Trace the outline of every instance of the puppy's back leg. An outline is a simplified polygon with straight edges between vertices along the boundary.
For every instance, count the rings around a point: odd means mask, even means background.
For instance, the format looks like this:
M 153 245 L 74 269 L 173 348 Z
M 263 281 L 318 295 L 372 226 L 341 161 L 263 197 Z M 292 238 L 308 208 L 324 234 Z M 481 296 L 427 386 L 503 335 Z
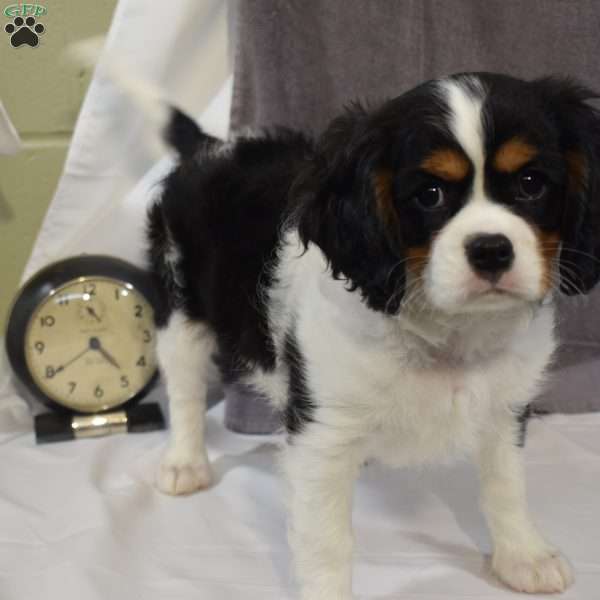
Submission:
M 166 326 L 158 331 L 157 344 L 158 360 L 162 375 L 165 380 L 169 402 L 170 422 L 171 427 L 169 445 L 161 461 L 157 475 L 157 487 L 164 493 L 175 495 L 189 493 L 209 486 L 211 482 L 211 472 L 204 444 L 204 428 L 207 388 L 207 381 L 211 358 L 215 345 L 215 337 L 213 331 L 203 322 L 189 320 L 180 310 L 175 310 L 171 315 Z

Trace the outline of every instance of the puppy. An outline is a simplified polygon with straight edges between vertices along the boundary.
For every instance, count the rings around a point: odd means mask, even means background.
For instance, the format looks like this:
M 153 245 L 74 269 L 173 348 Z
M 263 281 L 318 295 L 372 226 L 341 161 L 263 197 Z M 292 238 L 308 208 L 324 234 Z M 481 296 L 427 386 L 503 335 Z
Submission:
M 457 75 L 424 84 L 373 109 L 353 105 L 314 142 L 301 133 L 282 130 L 225 144 L 209 137 L 179 111 L 174 113 L 166 136 L 180 154 L 180 164 L 165 180 L 163 196 L 149 211 L 150 264 L 162 293 L 164 308 L 158 312 L 158 354 L 170 401 L 171 439 L 158 473 L 157 487 L 169 494 L 184 494 L 210 485 L 211 475 L 203 441 L 207 374 L 214 358 L 225 382 L 242 381 L 268 397 L 284 416 L 289 439 L 281 462 L 289 487 L 289 535 L 303 600 L 350 600 L 353 544 L 351 521 L 353 483 L 366 460 L 377 459 L 393 466 L 428 464 L 470 454 L 480 469 L 482 505 L 493 541 L 492 570 L 509 587 L 524 592 L 561 592 L 574 581 L 569 564 L 539 533 L 528 511 L 519 438 L 522 418 L 539 389 L 555 347 L 553 293 L 586 294 L 600 278 L 598 171 L 600 116 L 587 102 L 593 94 L 570 81 L 550 78 L 527 82 L 506 76 L 482 73 Z

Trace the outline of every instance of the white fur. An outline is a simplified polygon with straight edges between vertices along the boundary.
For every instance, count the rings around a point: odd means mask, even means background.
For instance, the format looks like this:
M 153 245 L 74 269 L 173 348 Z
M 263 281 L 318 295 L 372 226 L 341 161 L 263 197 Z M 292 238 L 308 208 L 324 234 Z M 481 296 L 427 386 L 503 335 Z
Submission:
M 460 80 L 452 79 L 444 80 L 440 83 L 451 113 L 449 126 L 451 131 L 467 155 L 471 159 L 474 169 L 473 196 L 475 200 L 482 200 L 484 196 L 484 168 L 485 162 L 483 124 L 484 117 L 482 107 L 485 92 L 480 81 L 474 77 L 465 77 Z
M 184 494 L 206 487 L 211 484 L 211 473 L 204 444 L 204 417 L 211 356 L 213 352 L 215 340 L 211 331 L 204 325 L 189 322 L 180 311 L 175 311 L 171 316 L 166 328 L 158 331 L 157 342 L 157 355 L 166 384 L 169 400 L 171 435 L 169 446 L 161 462 L 157 476 L 157 485 L 160 490 L 169 494 Z
M 290 513 L 289 530 L 303 600 L 350 600 L 352 551 L 351 512 L 353 483 L 363 462 L 373 457 L 393 466 L 444 461 L 469 454 L 478 462 L 482 476 L 482 498 L 494 545 L 492 568 L 507 585 L 522 591 L 561 591 L 573 580 L 567 563 L 542 539 L 527 512 L 520 452 L 516 445 L 514 409 L 524 406 L 536 392 L 555 344 L 553 334 L 553 305 L 514 305 L 503 310 L 451 316 L 435 309 L 409 311 L 396 320 L 368 309 L 356 294 L 347 292 L 343 282 L 333 280 L 325 268 L 325 261 L 316 246 L 300 256 L 296 234 L 287 237 L 277 274 L 281 284 L 270 293 L 271 322 L 276 348 L 280 348 L 291 319 L 295 319 L 298 339 L 306 358 L 308 386 L 318 400 L 314 421 L 284 450 L 281 465 L 288 484 Z M 198 326 L 191 326 L 176 312 L 159 339 L 159 356 L 169 389 L 173 429 L 171 445 L 159 471 L 158 486 L 169 493 L 185 493 L 208 484 L 208 468 L 201 444 L 204 387 L 200 367 L 212 351 L 214 341 L 210 333 Z M 258 370 L 247 380 L 261 392 L 269 394 L 280 408 L 287 385 L 287 369 L 281 365 L 265 378 Z
M 467 205 L 442 229 L 433 242 L 429 261 L 425 271 L 425 294 L 435 307 L 449 313 L 461 312 L 470 313 L 482 310 L 488 312 L 494 308 L 498 309 L 522 304 L 523 300 L 533 302 L 541 300 L 546 291 L 545 267 L 534 231 L 525 221 L 500 204 L 489 202 L 472 202 Z M 493 290 L 491 283 L 478 277 L 470 267 L 464 248 L 469 237 L 478 234 L 504 234 L 512 244 L 515 256 L 512 266 L 495 285 L 495 290 L 502 290 L 504 295 L 480 293 Z
M 485 119 L 482 108 L 486 93 L 476 78 L 470 77 L 460 80 L 443 80 L 440 84 L 450 111 L 449 128 L 471 161 L 474 169 L 473 185 L 465 207 L 443 227 L 432 243 L 431 255 L 425 272 L 424 291 L 429 302 L 438 309 L 450 314 L 460 312 L 468 314 L 481 311 L 499 310 L 522 304 L 523 300 L 531 302 L 542 299 L 547 288 L 546 267 L 542 259 L 538 240 L 531 226 L 503 205 L 489 200 L 484 189 L 484 177 L 486 158 L 483 125 Z M 478 276 L 469 265 L 464 248 L 469 238 L 480 234 L 502 234 L 510 240 L 514 249 L 515 259 L 511 267 L 494 285 Z
M 487 433 L 480 448 L 478 460 L 480 471 L 482 495 L 482 505 L 492 536 L 494 547 L 491 565 L 493 570 L 502 581 L 517 591 L 533 593 L 551 593 L 564 591 L 573 581 L 573 576 L 569 565 L 559 552 L 545 541 L 532 521 L 527 511 L 524 472 L 520 458 L 514 447 L 510 421 L 499 421 L 499 427 Z
M 72 62 L 90 69 L 96 67 L 95 76 L 101 80 L 106 79 L 116 86 L 134 106 L 136 110 L 142 113 L 149 126 L 144 130 L 146 150 L 155 154 L 157 158 L 161 156 L 170 148 L 163 139 L 162 134 L 171 117 L 171 105 L 166 99 L 164 91 L 154 84 L 136 74 L 135 68 L 124 60 L 122 56 L 117 56 L 105 48 L 106 36 L 95 36 L 72 43 L 66 48 L 66 55 Z
M 409 294 L 397 318 L 368 309 L 357 292 L 349 293 L 343 281 L 334 280 L 318 247 L 310 246 L 304 254 L 294 229 L 286 235 L 275 275 L 276 287 L 266 292 L 272 341 L 278 356 L 275 370 L 268 375 L 256 369 L 246 382 L 270 397 L 276 407 L 285 407 L 289 374 L 282 358 L 284 338 L 292 325 L 305 362 L 307 386 L 316 403 L 313 418 L 285 449 L 281 463 L 288 486 L 289 534 L 303 600 L 350 600 L 353 542 L 351 520 L 353 483 L 364 461 L 376 458 L 392 466 L 448 461 L 468 454 L 477 462 L 481 474 L 482 506 L 489 524 L 494 548 L 492 567 L 501 580 L 515 589 L 530 592 L 562 591 L 573 581 L 569 566 L 541 536 L 528 514 L 521 454 L 517 441 L 515 411 L 524 407 L 537 392 L 555 346 L 553 305 L 544 301 L 543 268 L 532 229 L 509 211 L 485 200 L 482 179 L 485 160 L 480 120 L 483 91 L 472 81 L 474 93 L 463 86 L 446 84 L 454 133 L 477 169 L 473 198 L 436 237 L 420 295 Z M 172 416 L 172 441 L 159 475 L 159 487 L 170 493 L 187 492 L 207 484 L 208 467 L 202 445 L 205 384 L 202 377 L 215 340 L 205 326 L 191 326 L 176 312 L 159 338 L 159 358 L 167 380 Z M 465 260 L 464 241 L 470 234 L 503 233 L 513 242 L 516 258 L 513 266 L 499 283 L 505 294 L 485 294 Z
M 517 589 L 544 591 L 563 589 L 571 582 L 567 565 L 541 537 L 527 514 L 520 451 L 516 446 L 516 425 L 513 410 L 524 406 L 536 392 L 554 347 L 552 306 L 515 305 L 504 310 L 452 317 L 433 309 L 391 319 L 367 309 L 356 294 L 350 294 L 326 272 L 320 252 L 314 247 L 298 259 L 296 239 L 291 235 L 278 274 L 282 283 L 274 306 L 280 305 L 272 326 L 280 337 L 295 314 L 298 340 L 306 355 L 308 385 L 318 400 L 314 422 L 287 448 L 282 461 L 290 492 L 290 539 L 305 600 L 350 598 L 352 541 L 350 512 L 352 483 L 363 461 L 375 457 L 393 466 L 448 460 L 467 454 L 476 458 L 482 474 L 483 508 L 489 520 L 495 548 L 493 567 L 503 581 Z M 506 566 L 510 557 L 518 557 L 518 570 L 513 577 Z

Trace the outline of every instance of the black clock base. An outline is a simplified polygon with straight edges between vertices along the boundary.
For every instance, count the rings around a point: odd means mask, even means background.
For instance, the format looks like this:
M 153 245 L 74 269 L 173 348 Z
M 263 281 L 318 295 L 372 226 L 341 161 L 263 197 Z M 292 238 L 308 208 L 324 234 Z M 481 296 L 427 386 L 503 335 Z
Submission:
M 118 411 L 85 415 L 73 415 L 54 413 L 47 413 L 35 416 L 35 428 L 36 440 L 38 444 L 64 441 L 89 437 L 97 437 L 117 433 L 136 433 L 165 429 L 165 422 L 159 405 L 155 403 L 138 404 L 126 411 Z
M 35 416 L 34 423 L 36 442 L 39 444 L 44 443 L 65 441 L 75 439 L 75 436 L 71 426 L 72 416 L 66 414 L 52 413 L 46 413 Z

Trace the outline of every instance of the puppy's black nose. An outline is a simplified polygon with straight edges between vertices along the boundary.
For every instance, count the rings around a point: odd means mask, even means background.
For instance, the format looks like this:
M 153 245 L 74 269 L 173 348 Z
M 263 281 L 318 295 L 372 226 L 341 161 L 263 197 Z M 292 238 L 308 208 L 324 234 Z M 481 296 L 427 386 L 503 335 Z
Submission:
M 504 234 L 477 234 L 467 239 L 465 243 L 465 248 L 467 257 L 470 264 L 479 276 L 492 282 L 496 282 L 504 272 L 510 268 L 514 259 L 514 250 L 511 242 Z

